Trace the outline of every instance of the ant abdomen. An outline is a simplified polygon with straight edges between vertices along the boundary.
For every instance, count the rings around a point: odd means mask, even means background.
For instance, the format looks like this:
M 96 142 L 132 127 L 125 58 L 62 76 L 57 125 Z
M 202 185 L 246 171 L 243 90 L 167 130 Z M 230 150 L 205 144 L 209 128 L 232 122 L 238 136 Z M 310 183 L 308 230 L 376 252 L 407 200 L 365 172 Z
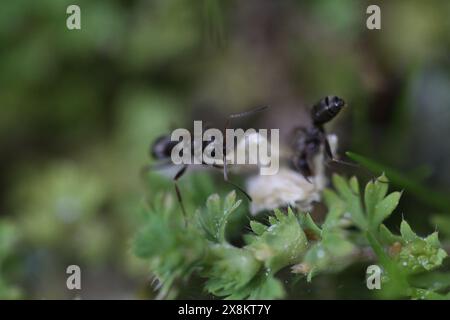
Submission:
M 153 158 L 160 160 L 170 158 L 173 147 L 179 142 L 175 141 L 171 141 L 171 139 L 170 135 L 164 135 L 157 138 L 152 145 L 151 148 L 150 152 Z

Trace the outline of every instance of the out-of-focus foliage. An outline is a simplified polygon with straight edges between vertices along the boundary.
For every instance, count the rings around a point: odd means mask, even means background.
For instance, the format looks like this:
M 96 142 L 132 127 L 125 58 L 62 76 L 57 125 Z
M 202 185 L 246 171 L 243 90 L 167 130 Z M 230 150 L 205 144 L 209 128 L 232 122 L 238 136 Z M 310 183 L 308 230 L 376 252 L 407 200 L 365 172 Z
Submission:
M 0 213 L 20 235 L 0 276 L 9 287 L 21 287 L 21 298 L 72 298 L 74 294 L 65 288 L 66 266 L 78 263 L 84 272 L 82 298 L 107 298 L 152 297 L 143 264 L 130 253 L 130 240 L 140 222 L 139 209 L 143 201 L 152 205 L 162 191 L 173 190 L 170 169 L 162 175 L 154 171 L 141 180 L 138 172 L 148 161 L 149 144 L 158 136 L 176 127 L 190 127 L 192 118 L 224 121 L 224 115 L 256 105 L 270 105 L 272 112 L 260 118 L 262 127 L 280 128 L 284 144 L 292 127 L 307 123 L 307 106 L 326 94 L 340 94 L 350 106 L 328 129 L 337 132 L 343 150 L 353 150 L 400 172 L 421 188 L 410 188 L 389 171 L 390 181 L 406 191 L 400 209 L 408 214 L 408 220 L 420 234 L 434 231 L 436 223 L 444 241 L 450 240 L 449 210 L 431 189 L 448 194 L 450 177 L 450 144 L 442 143 L 442 138 L 449 135 L 450 85 L 448 1 L 399 0 L 385 1 L 326 0 L 312 1 L 205 0 L 201 1 L 165 0 L 99 1 L 80 0 L 82 30 L 69 31 L 66 26 L 68 0 L 17 0 L 1 3 L 0 17 Z M 188 212 L 194 212 L 212 194 L 229 190 L 226 185 L 193 172 L 179 181 Z M 369 294 L 365 288 L 332 286 L 345 276 L 323 278 L 328 287 L 307 287 L 302 295 L 285 284 L 287 297 L 358 297 Z M 230 242 L 239 244 L 241 229 L 246 219 L 244 202 L 228 220 Z M 366 30 L 366 6 L 378 2 L 382 11 L 382 31 Z M 351 249 L 347 239 L 331 233 L 323 247 L 336 244 L 342 255 Z M 281 292 L 278 280 L 273 278 L 261 292 Z M 308 257 L 312 263 L 327 264 L 316 259 L 322 247 L 318 244 Z M 400 222 L 394 218 L 385 222 L 390 228 Z M 349 271 L 346 282 L 359 284 Z M 315 220 L 321 216 L 320 209 L 310 213 Z M 202 292 L 194 282 L 187 290 Z M 362 179 L 370 174 L 361 169 L 357 175 Z M 277 243 L 267 238 L 260 246 Z M 349 170 L 334 166 L 332 170 Z M 220 259 L 229 259 L 224 252 Z
M 8 275 L 13 273 L 8 269 L 12 268 L 11 267 L 8 260 L 10 259 L 16 246 L 18 238 L 17 230 L 15 226 L 9 222 L 5 221 L 0 221 L 0 299 L 15 299 L 20 298 L 22 294 L 19 288 L 12 283 Z

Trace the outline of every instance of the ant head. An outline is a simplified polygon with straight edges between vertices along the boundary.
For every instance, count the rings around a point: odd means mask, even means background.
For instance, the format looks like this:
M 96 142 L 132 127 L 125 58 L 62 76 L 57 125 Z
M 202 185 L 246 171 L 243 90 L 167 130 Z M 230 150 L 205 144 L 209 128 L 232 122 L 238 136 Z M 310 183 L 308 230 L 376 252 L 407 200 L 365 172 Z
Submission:
M 151 146 L 150 151 L 152 157 L 156 159 L 164 159 L 170 157 L 172 148 L 173 148 L 173 141 L 171 141 L 171 139 L 170 135 L 164 135 L 159 137 L 155 140 Z
M 339 97 L 335 96 L 326 96 L 325 98 L 321 99 L 318 103 L 313 106 L 312 113 L 313 122 L 317 125 L 321 125 L 333 119 L 345 105 L 345 101 Z
M 325 98 L 327 104 L 329 108 L 333 108 L 340 111 L 345 105 L 345 101 L 339 97 L 335 96 L 329 96 Z

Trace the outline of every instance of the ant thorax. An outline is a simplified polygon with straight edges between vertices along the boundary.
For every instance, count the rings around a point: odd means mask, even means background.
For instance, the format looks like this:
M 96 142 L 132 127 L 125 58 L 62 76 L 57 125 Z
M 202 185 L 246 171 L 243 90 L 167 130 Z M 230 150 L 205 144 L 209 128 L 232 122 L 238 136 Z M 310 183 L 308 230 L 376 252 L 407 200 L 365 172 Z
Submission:
M 174 130 L 171 135 L 171 141 L 176 143 L 172 148 L 170 157 L 174 165 L 205 165 L 222 167 L 226 164 L 235 165 L 259 165 L 261 175 L 266 175 L 275 174 L 278 170 L 279 129 L 260 129 L 257 131 L 254 129 L 226 129 L 224 134 L 221 130 L 212 128 L 203 130 L 201 121 L 194 121 L 194 127 L 193 138 L 190 131 L 182 128 Z

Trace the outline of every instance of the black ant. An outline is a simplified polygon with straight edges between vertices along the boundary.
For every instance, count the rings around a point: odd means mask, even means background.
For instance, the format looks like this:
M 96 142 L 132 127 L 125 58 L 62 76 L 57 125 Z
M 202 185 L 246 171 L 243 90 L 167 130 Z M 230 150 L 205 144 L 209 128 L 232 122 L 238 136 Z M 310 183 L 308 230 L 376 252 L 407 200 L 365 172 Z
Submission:
M 179 142 L 177 141 L 172 141 L 170 135 L 164 135 L 157 138 L 152 144 L 150 149 L 150 153 L 153 158 L 161 162 L 153 166 L 146 166 L 143 170 L 145 171 L 153 169 L 159 169 L 168 166 L 173 165 L 171 158 L 172 150 Z M 224 181 L 232 185 L 246 196 L 250 202 L 252 199 L 241 187 L 229 180 L 226 157 L 227 153 L 226 146 L 226 134 L 224 134 L 223 149 L 222 156 L 223 154 L 223 165 L 218 165 L 216 164 L 212 165 L 202 162 L 201 165 L 210 166 L 223 170 Z M 186 212 L 184 207 L 180 190 L 177 183 L 180 178 L 185 174 L 189 166 L 188 164 L 182 164 L 180 169 L 176 173 L 173 178 L 177 198 L 184 216 L 186 217 Z M 243 117 L 262 111 L 268 108 L 268 105 L 251 110 L 232 114 L 228 116 L 224 130 L 225 133 L 232 119 Z M 202 152 L 209 144 L 214 143 L 214 139 L 213 141 L 203 141 L 202 146 Z M 194 143 L 191 143 L 192 153 L 193 154 Z
M 291 146 L 295 153 L 294 154 L 291 159 L 291 163 L 292 167 L 303 175 L 307 181 L 311 183 L 309 177 L 314 176 L 312 160 L 321 150 L 322 146 L 324 146 L 325 154 L 330 161 L 345 164 L 354 165 L 343 161 L 337 160 L 334 156 L 324 128 L 324 124 L 332 120 L 344 108 L 345 104 L 344 100 L 336 96 L 326 96 L 314 105 L 311 110 L 312 124 L 311 126 L 306 128 L 302 127 L 296 128 L 294 131 L 294 138 Z

